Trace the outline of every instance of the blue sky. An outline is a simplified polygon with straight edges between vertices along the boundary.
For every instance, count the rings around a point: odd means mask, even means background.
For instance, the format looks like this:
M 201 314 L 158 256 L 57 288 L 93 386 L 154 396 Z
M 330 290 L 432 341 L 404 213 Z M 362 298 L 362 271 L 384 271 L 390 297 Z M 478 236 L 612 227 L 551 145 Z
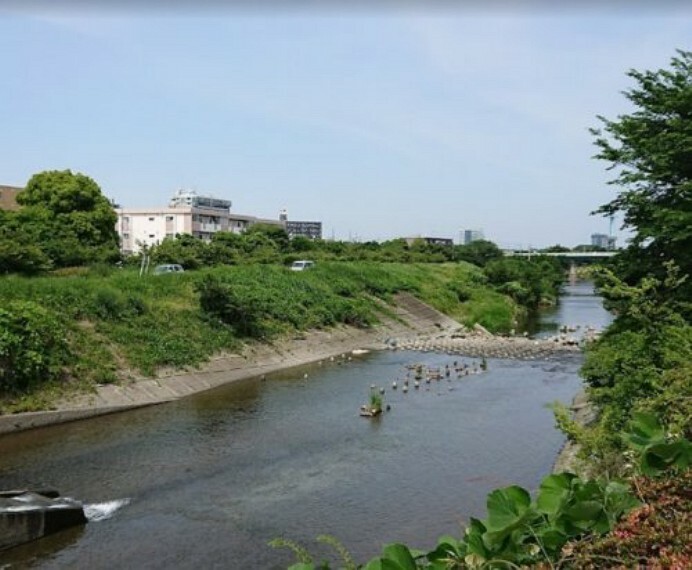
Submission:
M 180 186 L 232 200 L 236 212 L 274 218 L 285 207 L 291 219 L 323 220 L 325 237 L 381 240 L 401 236 L 428 235 L 458 238 L 461 228 L 482 228 L 487 238 L 507 246 L 588 243 L 591 232 L 608 232 L 608 221 L 588 213 L 614 196 L 604 164 L 591 159 L 595 151 L 587 128 L 597 126 L 596 114 L 611 118 L 631 110 L 621 91 L 631 86 L 626 70 L 666 68 L 676 49 L 691 49 L 692 11 L 671 4 L 658 11 L 640 11 L 637 5 L 626 10 L 549 12 L 545 10 L 407 10 L 251 11 L 247 9 L 133 13 L 124 9 L 95 13 L 80 12 L 77 6 L 59 11 L 0 9 L 0 45 L 2 140 L 0 148 L 0 184 L 23 185 L 33 173 L 48 169 L 71 169 L 94 177 L 105 193 L 126 207 L 164 205 Z

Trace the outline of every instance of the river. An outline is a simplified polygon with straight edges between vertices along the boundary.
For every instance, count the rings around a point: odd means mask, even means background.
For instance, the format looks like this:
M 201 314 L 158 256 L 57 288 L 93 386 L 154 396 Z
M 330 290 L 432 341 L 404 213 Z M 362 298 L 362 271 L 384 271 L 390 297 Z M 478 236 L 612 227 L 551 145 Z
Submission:
M 568 403 L 581 385 L 577 373 L 581 358 L 577 355 L 538 361 L 488 360 L 489 370 L 482 374 L 433 382 L 407 394 L 390 387 L 395 379 L 401 386 L 410 362 L 445 368 L 455 360 L 477 365 L 479 361 L 441 354 L 392 351 L 365 355 L 282 372 L 268 378 L 243 381 L 173 403 L 100 418 L 0 437 L 0 488 L 50 486 L 96 507 L 102 520 L 0 554 L 0 568 L 202 568 L 253 569 L 286 568 L 294 556 L 266 545 L 274 537 L 286 537 L 305 544 L 320 557 L 327 551 L 314 540 L 318 534 L 334 534 L 360 562 L 378 553 L 385 542 L 402 541 L 419 548 L 431 548 L 439 535 L 458 534 L 470 516 L 484 517 L 486 495 L 491 489 L 515 483 L 533 490 L 549 470 L 563 441 L 547 405 L 556 400 Z M 542 317 L 545 323 L 606 324 L 609 318 L 588 282 L 568 287 L 559 305 Z M 366 401 L 372 383 L 386 388 L 385 402 L 393 409 L 374 420 L 358 417 L 358 406 Z

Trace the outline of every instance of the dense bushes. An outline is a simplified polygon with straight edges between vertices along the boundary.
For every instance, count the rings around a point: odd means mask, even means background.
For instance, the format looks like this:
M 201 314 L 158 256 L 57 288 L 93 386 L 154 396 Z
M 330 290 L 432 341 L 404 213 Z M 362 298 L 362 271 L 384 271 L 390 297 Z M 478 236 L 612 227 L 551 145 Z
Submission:
M 641 506 L 633 510 L 617 524 L 611 534 L 571 545 L 568 550 L 571 560 L 571 567 L 591 570 L 606 567 L 628 568 L 675 569 L 683 570 L 692 567 L 692 508 L 692 470 L 687 470 L 675 476 L 671 475 L 658 479 L 639 477 L 632 482 L 642 502 Z
M 525 259 L 509 257 L 491 260 L 485 265 L 484 270 L 489 282 L 497 287 L 499 291 L 510 296 L 518 303 L 533 310 L 543 304 L 554 304 L 561 285 L 564 280 L 564 272 L 559 262 L 554 258 L 538 256 L 532 259 Z
M 661 279 L 649 278 L 633 286 L 627 285 L 609 271 L 603 269 L 598 276 L 601 289 L 611 307 L 618 311 L 618 318 L 602 338 L 588 347 L 585 362 L 581 372 L 587 384 L 587 394 L 600 413 L 596 422 L 584 427 L 571 426 L 563 415 L 559 421 L 572 438 L 582 446 L 582 457 L 594 471 L 622 472 L 627 462 L 621 454 L 624 445 L 619 433 L 630 423 L 633 412 L 654 411 L 669 431 L 689 435 L 692 415 L 692 366 L 692 328 L 677 311 L 680 305 L 674 289 L 679 279 L 674 267 L 668 266 L 668 276 Z
M 7 304 L 39 300 L 49 324 L 59 327 L 68 350 L 76 357 L 65 366 L 65 375 L 93 384 L 114 381 L 118 371 L 134 370 L 150 375 L 163 366 L 181 367 L 198 364 L 216 352 L 237 348 L 239 340 L 247 338 L 267 339 L 286 333 L 341 324 L 368 327 L 388 311 L 386 304 L 396 292 L 407 291 L 467 324 L 479 321 L 492 330 L 509 330 L 517 309 L 511 300 L 489 289 L 480 270 L 468 264 L 425 264 L 333 263 L 324 262 L 308 272 L 292 272 L 283 266 L 257 264 L 214 268 L 160 276 L 146 275 L 140 278 L 137 271 L 128 269 L 110 271 L 103 265 L 88 271 L 64 271 L 64 276 L 22 278 L 11 275 L 0 280 L 0 297 Z M 39 387 L 55 375 L 32 373 L 27 369 L 24 381 L 0 384 L 0 404 L 14 409 L 16 396 Z M 18 342 L 26 340 L 18 327 L 12 328 L 5 319 L 0 325 L 0 335 Z M 46 342 L 45 357 L 53 350 L 48 338 L 38 337 L 37 343 Z
M 63 367 L 71 360 L 64 327 L 55 314 L 35 303 L 28 301 L 9 302 L 5 307 L 0 308 L 0 393 L 17 394 L 27 390 L 39 383 L 48 382 L 61 378 L 64 372 Z

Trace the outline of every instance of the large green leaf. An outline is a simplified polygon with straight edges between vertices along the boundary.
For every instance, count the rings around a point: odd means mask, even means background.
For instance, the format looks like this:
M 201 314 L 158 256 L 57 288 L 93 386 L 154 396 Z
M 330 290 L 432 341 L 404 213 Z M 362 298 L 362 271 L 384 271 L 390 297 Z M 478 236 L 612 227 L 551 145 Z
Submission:
M 579 501 L 565 510 L 565 514 L 576 524 L 583 521 L 587 521 L 592 522 L 596 521 L 603 511 L 603 506 L 601 502 L 597 501 Z
M 413 556 L 407 546 L 395 543 L 385 546 L 383 550 L 383 558 L 397 564 L 396 568 L 399 570 L 416 570 L 416 564 Z
M 509 530 L 515 525 L 519 523 L 529 510 L 531 501 L 529 493 L 523 488 L 516 486 L 510 486 L 505 488 L 495 490 L 488 495 L 487 502 L 488 517 L 486 521 L 486 526 L 489 531 L 496 531 Z
M 679 440 L 672 443 L 662 443 L 647 446 L 642 457 L 641 466 L 642 472 L 646 475 L 655 476 L 671 466 L 676 466 L 682 468 L 686 467 L 690 464 L 691 447 L 688 441 L 684 440 Z
M 471 554 L 484 560 L 488 558 L 490 554 L 483 541 L 483 536 L 486 531 L 485 525 L 477 519 L 471 518 L 469 525 L 466 529 L 465 543 L 466 541 L 467 554 Z
M 426 555 L 428 561 L 432 562 L 440 560 L 461 559 L 466 555 L 467 551 L 466 545 L 461 541 L 453 537 L 447 535 L 439 538 L 438 543 L 435 549 Z
M 536 506 L 538 511 L 553 517 L 560 511 L 570 495 L 572 480 L 576 478 L 575 474 L 567 473 L 561 473 L 548 476 L 543 479 L 536 502 Z
M 547 528 L 537 534 L 537 536 L 544 549 L 549 553 L 554 554 L 559 552 L 564 544 L 567 542 L 567 536 L 555 528 Z
M 572 482 L 573 492 L 573 496 L 570 503 L 575 504 L 585 501 L 598 501 L 602 500 L 603 494 L 603 488 L 600 483 L 594 480 L 590 480 L 584 481 L 577 479 Z

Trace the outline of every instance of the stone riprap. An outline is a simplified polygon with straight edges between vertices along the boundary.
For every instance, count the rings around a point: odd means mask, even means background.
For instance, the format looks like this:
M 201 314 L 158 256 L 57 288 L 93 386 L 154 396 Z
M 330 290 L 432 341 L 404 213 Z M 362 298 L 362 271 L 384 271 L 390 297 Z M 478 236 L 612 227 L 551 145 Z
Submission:
M 360 348 L 373 350 L 396 349 L 448 352 L 452 354 L 506 358 L 543 358 L 556 353 L 577 352 L 580 348 L 565 334 L 550 340 L 533 340 L 521 337 L 496 337 L 478 325 L 469 331 L 457 322 L 407 293 L 396 295 L 394 304 L 383 307 L 380 324 L 370 328 L 360 329 L 344 326 L 298 334 L 293 338 L 271 343 L 249 343 L 241 353 L 217 355 L 198 368 L 162 370 L 154 377 L 134 377 L 130 382 L 98 386 L 94 393 L 82 394 L 57 402 L 54 410 L 6 415 L 0 415 L 0 435 L 54 424 L 87 419 L 91 417 L 175 400 L 238 380 L 261 376 L 284 369 L 339 356 Z
M 426 336 L 395 338 L 388 339 L 385 347 L 391 350 L 408 350 L 424 352 L 440 352 L 450 354 L 473 357 L 477 357 L 521 359 L 540 359 L 563 353 L 577 353 L 581 350 L 578 341 L 570 337 L 557 336 L 546 339 L 533 339 L 522 337 L 503 337 L 471 331 L 457 331 L 453 333 Z

